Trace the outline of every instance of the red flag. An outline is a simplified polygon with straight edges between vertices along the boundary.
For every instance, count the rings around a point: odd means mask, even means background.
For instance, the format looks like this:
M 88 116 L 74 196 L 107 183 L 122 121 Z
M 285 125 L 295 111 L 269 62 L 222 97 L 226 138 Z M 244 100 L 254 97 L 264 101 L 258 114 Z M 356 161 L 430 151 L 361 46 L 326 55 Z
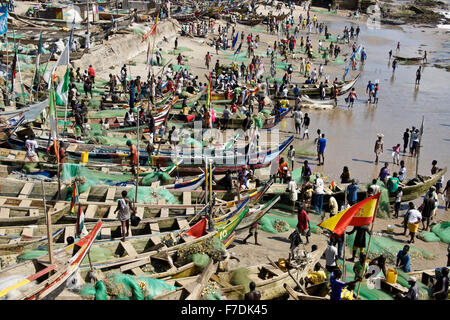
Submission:
M 198 238 L 204 235 L 206 232 L 207 219 L 205 218 L 204 218 L 201 220 L 192 227 L 187 231 L 186 230 L 186 234 L 195 238 Z

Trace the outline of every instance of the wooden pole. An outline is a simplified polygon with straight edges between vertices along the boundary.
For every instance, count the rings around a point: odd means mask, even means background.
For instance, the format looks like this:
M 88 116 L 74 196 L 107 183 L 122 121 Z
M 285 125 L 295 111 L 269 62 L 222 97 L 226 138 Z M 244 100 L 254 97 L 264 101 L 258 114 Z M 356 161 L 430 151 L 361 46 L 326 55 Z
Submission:
M 137 203 L 138 190 L 139 168 L 139 134 L 140 136 L 139 129 L 140 121 L 139 116 L 139 112 L 138 110 L 137 119 L 137 154 L 138 162 L 137 160 L 136 178 L 136 184 L 135 199 L 135 203 Z
M 53 245 L 51 225 L 51 217 L 48 210 L 47 211 L 46 203 L 46 199 L 44 183 L 45 182 L 41 181 L 43 198 L 44 210 L 46 216 L 47 228 L 48 251 L 50 265 L 54 263 L 53 258 Z
M 8 45 L 8 40 L 7 33 L 5 33 L 5 37 L 6 51 L 6 60 L 7 58 L 6 65 L 6 70 L 8 76 L 9 63 L 8 54 L 9 56 Z M 9 106 L 9 94 L 7 84 L 6 85 L 6 92 L 7 102 Z
M 213 174 L 212 169 L 212 159 L 210 159 L 209 162 L 209 190 L 210 202 L 210 206 L 212 206 L 213 199 L 211 198 L 213 197 L 212 192 L 212 178 Z
M 345 283 L 346 279 L 346 231 L 344 230 L 343 248 L 343 268 L 342 272 L 343 276 L 343 280 Z M 347 189 L 345 189 L 344 196 L 344 211 L 347 203 Z
M 366 260 L 368 256 L 370 249 L 370 245 L 372 237 L 373 231 L 374 223 L 376 216 L 377 211 L 378 207 L 379 199 L 378 197 L 374 213 L 374 216 L 371 227 L 369 240 L 368 242 L 366 254 Z M 357 294 L 356 299 L 358 299 L 360 290 L 361 284 L 362 281 L 359 281 L 358 286 Z M 363 264 L 362 269 L 364 272 L 364 266 Z
M 418 174 L 419 162 L 420 152 L 422 141 L 423 132 L 424 116 L 422 118 L 422 122 L 420 132 L 419 145 L 417 147 L 416 164 L 416 169 L 415 173 L 417 179 L 418 176 Z

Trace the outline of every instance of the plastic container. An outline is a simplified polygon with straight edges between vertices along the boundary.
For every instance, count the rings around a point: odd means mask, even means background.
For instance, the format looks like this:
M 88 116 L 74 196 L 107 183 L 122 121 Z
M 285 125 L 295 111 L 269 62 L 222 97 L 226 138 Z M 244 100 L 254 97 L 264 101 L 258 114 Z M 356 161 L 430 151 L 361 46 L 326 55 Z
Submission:
M 386 280 L 387 282 L 393 284 L 397 283 L 398 272 L 396 270 L 389 268 L 387 271 L 387 275 Z
M 81 162 L 83 163 L 87 163 L 88 161 L 89 153 L 87 152 L 81 152 Z
M 393 233 L 394 231 L 394 226 L 390 225 L 388 225 L 387 228 L 387 233 Z

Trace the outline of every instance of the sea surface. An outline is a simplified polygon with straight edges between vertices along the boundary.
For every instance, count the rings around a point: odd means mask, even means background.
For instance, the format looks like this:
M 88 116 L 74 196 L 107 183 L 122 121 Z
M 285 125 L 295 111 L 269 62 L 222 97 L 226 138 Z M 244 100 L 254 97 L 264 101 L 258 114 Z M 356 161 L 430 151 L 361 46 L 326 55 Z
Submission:
M 377 175 L 385 161 L 390 162 L 391 172 L 398 171 L 399 167 L 392 164 L 392 147 L 399 143 L 403 146 L 403 131 L 414 126 L 419 129 L 424 116 L 424 130 L 418 168 L 421 175 L 429 175 L 432 160 L 437 159 L 439 167 L 450 166 L 450 111 L 449 94 L 450 72 L 432 66 L 436 62 L 450 60 L 450 41 L 448 36 L 442 37 L 443 30 L 436 28 L 415 28 L 410 26 L 392 27 L 383 25 L 377 29 L 361 21 L 360 43 L 368 52 L 368 59 L 364 65 L 357 65 L 361 76 L 356 85 L 358 99 L 353 109 L 348 110 L 343 97 L 339 98 L 338 107 L 331 111 L 319 111 L 303 110 L 311 115 L 310 137 L 314 140 L 318 128 L 324 132 L 328 141 L 325 153 L 325 166 L 315 167 L 337 181 L 344 165 L 349 167 L 353 177 L 364 183 Z M 419 87 L 415 85 L 415 78 L 418 65 L 398 65 L 394 74 L 388 56 L 389 49 L 396 55 L 396 45 L 399 40 L 401 45 L 399 55 L 408 56 L 423 56 L 423 50 L 427 50 L 429 65 L 425 65 Z M 369 80 L 380 82 L 380 94 L 378 106 L 367 104 L 366 86 Z M 375 165 L 374 144 L 378 133 L 384 134 L 384 143 L 385 151 L 381 156 L 379 165 Z M 409 178 L 415 174 L 416 159 L 402 154 L 401 159 L 405 160 Z M 343 30 L 345 25 L 350 26 L 350 22 L 342 21 L 329 22 L 328 26 L 332 33 Z M 295 146 L 304 149 L 309 143 L 297 140 Z M 284 124 L 285 129 L 292 130 L 292 119 L 287 119 L 288 124 Z M 353 71 L 346 79 L 353 77 L 357 72 Z M 341 66 L 343 74 L 345 66 Z M 315 159 L 309 158 L 315 163 Z

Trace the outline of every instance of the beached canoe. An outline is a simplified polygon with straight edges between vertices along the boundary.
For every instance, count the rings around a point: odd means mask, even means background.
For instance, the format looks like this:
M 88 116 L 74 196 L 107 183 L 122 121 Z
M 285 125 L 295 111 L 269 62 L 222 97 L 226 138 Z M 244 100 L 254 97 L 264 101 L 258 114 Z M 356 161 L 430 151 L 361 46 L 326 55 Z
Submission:
M 0 271 L 0 278 L 3 280 L 10 278 L 11 280 L 0 289 L 0 298 L 19 300 L 31 300 L 54 299 L 64 289 L 66 282 L 75 272 L 90 249 L 102 226 L 102 222 L 98 222 L 94 228 L 87 235 L 77 242 L 66 247 L 53 252 L 53 263 L 50 263 L 48 255 L 37 259 L 27 261 L 10 266 Z

